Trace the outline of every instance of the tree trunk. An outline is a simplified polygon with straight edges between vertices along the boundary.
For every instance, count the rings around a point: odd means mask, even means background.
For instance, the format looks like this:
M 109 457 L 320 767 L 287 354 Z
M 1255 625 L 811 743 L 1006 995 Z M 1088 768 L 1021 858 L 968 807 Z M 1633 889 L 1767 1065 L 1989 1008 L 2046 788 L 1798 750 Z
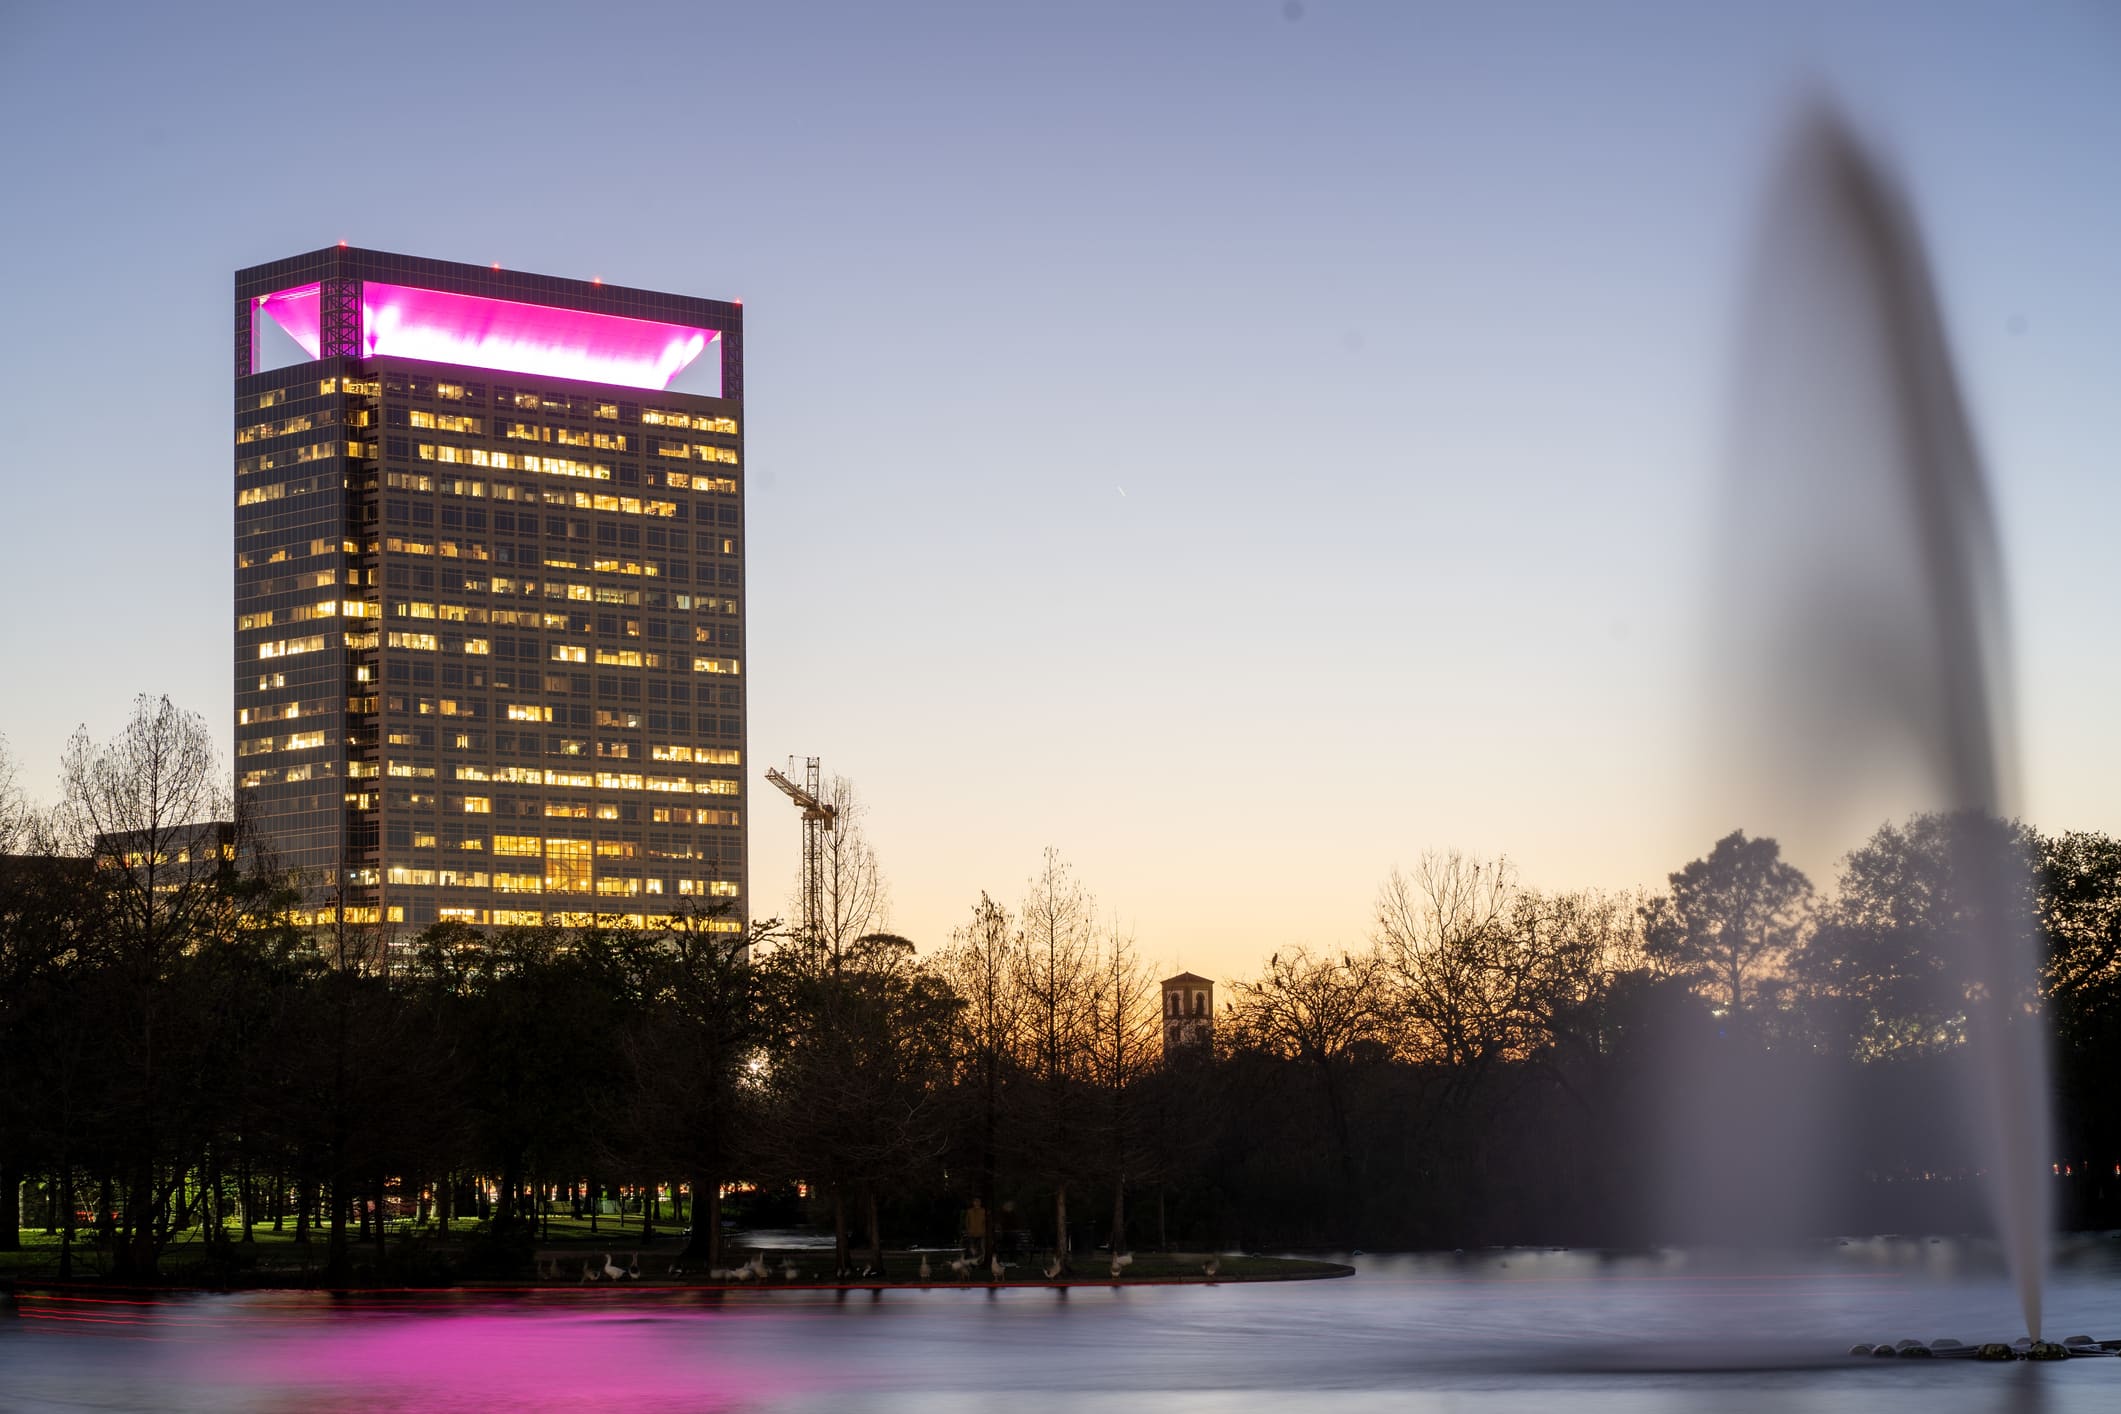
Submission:
M 375 1178 L 374 1198 L 373 1240 L 379 1262 L 386 1256 L 386 1178 L 379 1174 Z
M 62 1153 L 56 1196 L 61 1207 L 60 1281 L 71 1281 L 73 1274 L 72 1252 L 75 1223 L 75 1211 L 70 1158 Z
M 1159 1184 L 1157 1195 L 1157 1233 L 1159 1250 L 1166 1252 L 1170 1251 L 1166 1223 L 1166 1191 L 1164 1185 Z
M 351 1197 L 342 1168 L 331 1179 L 329 1199 L 329 1228 L 325 1274 L 328 1284 L 343 1285 L 349 1279 L 350 1271 L 347 1226 L 351 1213 Z
M 450 1237 L 452 1220 L 454 1213 L 455 1187 L 454 1175 L 444 1172 L 438 1187 L 436 1209 L 438 1234 L 445 1238 Z
M 641 1205 L 641 1237 L 644 1244 L 653 1242 L 657 1191 L 656 1185 L 650 1184 L 642 1192 Z
M 1125 1179 L 1123 1174 L 1115 1178 L 1110 1246 L 1115 1257 L 1126 1250 Z
M 25 1178 L 19 1166 L 11 1162 L 0 1162 L 0 1251 L 15 1251 L 20 1249 L 21 1204 L 20 1191 Z
M 116 1251 L 116 1274 L 122 1278 L 145 1278 L 153 1275 L 155 1235 L 168 1200 L 157 1201 L 152 1167 L 134 1170 L 126 1189 L 126 1212 L 120 1241 Z
M 521 1198 L 522 1178 L 513 1159 L 504 1168 L 500 1179 L 498 1207 L 493 1223 L 493 1229 L 497 1234 L 513 1231 Z
M 1056 1186 L 1055 1203 L 1056 1241 L 1054 1251 L 1064 1273 L 1069 1269 L 1070 1248 L 1068 1238 L 1067 1195 L 1067 1184 L 1063 1182 Z
M 696 1188 L 693 1204 L 695 1226 L 704 1221 L 707 1231 L 707 1250 L 711 1263 L 726 1263 L 722 1245 L 722 1205 L 719 1178 L 709 1178 L 704 1189 Z
M 845 1279 L 849 1269 L 849 1247 L 847 1225 L 843 1195 L 837 1185 L 833 1191 L 833 1200 L 835 1239 L 835 1279 Z
M 875 1194 L 873 1190 L 867 1192 L 867 1218 L 872 1270 L 879 1279 L 883 1275 L 884 1267 L 878 1204 Z

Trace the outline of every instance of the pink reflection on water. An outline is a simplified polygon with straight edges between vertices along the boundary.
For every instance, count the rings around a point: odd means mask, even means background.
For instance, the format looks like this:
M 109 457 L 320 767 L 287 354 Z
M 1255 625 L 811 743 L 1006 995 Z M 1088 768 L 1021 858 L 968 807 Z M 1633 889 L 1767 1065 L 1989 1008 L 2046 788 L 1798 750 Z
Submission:
M 453 1301 L 343 1302 L 329 1296 L 213 1299 L 164 1306 L 142 1323 L 181 1343 L 187 1378 L 222 1388 L 231 1407 L 303 1410 L 509 1410 L 530 1409 L 728 1410 L 754 1408 L 817 1385 L 791 1370 L 771 1367 L 736 1347 L 746 1313 L 689 1304 L 670 1306 L 531 1300 L 501 1308 L 485 1302 L 469 1309 Z

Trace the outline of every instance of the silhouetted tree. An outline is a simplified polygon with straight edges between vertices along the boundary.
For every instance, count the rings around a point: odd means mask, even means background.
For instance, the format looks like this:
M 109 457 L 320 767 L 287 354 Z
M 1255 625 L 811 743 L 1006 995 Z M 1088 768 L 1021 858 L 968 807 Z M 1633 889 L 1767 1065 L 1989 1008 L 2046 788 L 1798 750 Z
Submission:
M 1780 963 L 1801 938 L 1813 890 L 1804 873 L 1781 859 L 1779 844 L 1769 837 L 1748 839 L 1741 829 L 1718 840 L 1711 853 L 1669 876 L 1670 893 L 1651 901 L 1645 912 L 1645 948 L 1673 973 L 1691 978 L 1705 993 L 1717 997 L 1734 1021 L 1744 1016 L 1749 1000 L 1748 984 Z

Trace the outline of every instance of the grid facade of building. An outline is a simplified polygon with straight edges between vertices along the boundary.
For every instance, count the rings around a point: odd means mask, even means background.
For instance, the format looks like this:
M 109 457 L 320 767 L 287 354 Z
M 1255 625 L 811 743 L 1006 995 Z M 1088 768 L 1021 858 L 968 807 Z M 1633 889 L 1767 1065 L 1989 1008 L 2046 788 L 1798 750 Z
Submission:
M 676 915 L 713 914 L 712 926 L 740 929 L 746 912 L 742 345 L 740 305 L 337 247 L 239 272 L 235 280 L 235 781 L 263 843 L 301 877 L 311 918 L 421 927 L 442 919 L 497 926 L 549 923 L 655 927 Z M 361 321 L 380 319 L 364 291 L 448 295 L 705 330 L 708 357 L 719 356 L 721 397 L 390 355 Z M 262 302 L 290 289 L 314 299 L 311 358 L 260 372 Z

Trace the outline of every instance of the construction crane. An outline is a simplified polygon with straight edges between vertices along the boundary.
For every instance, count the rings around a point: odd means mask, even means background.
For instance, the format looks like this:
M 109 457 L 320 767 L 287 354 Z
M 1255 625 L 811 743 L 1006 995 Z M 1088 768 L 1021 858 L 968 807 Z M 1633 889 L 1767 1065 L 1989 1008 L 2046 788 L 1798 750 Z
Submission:
M 790 775 L 769 767 L 765 777 L 793 801 L 802 813 L 803 837 L 801 886 L 802 890 L 801 936 L 808 942 L 817 943 L 823 932 L 823 904 L 824 836 L 835 831 L 838 809 L 820 799 L 820 758 L 805 757 L 805 785 L 797 785 Z M 795 758 L 789 757 L 789 773 L 795 770 Z

